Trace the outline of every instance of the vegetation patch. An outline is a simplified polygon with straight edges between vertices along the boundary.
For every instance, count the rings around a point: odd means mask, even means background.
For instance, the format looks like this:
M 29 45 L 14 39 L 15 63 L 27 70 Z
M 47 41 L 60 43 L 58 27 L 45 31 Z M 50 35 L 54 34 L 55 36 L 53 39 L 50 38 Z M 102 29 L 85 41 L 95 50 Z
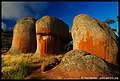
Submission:
M 7 79 L 21 80 L 25 78 L 26 76 L 30 75 L 30 73 L 39 68 L 41 68 L 42 63 L 49 62 L 47 63 L 51 63 L 54 62 L 54 58 L 59 59 L 59 57 L 63 56 L 62 55 L 54 56 L 52 56 L 48 58 L 43 58 L 45 57 L 41 58 L 36 58 L 35 59 L 34 54 L 30 53 L 32 54 L 28 53 L 30 54 L 6 54 L 4 55 L 3 53 L 2 58 L 1 62 L 2 60 L 1 69 L 2 75 L 2 79 L 6 80 Z
M 2 55 L 2 64 L 1 65 L 2 69 L 1 67 L 2 71 L 2 79 L 23 79 L 26 75 L 27 77 L 27 70 L 30 68 L 26 68 L 28 65 L 30 60 L 31 54 L 27 55 L 29 54 L 20 54 L 22 55 L 14 54 L 9 54 L 5 55 Z

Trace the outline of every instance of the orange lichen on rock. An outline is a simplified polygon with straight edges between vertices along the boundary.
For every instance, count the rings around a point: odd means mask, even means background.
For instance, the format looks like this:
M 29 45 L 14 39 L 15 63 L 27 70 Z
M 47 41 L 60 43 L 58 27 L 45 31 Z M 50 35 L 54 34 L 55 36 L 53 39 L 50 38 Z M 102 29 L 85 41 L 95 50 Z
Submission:
M 57 54 L 63 52 L 64 51 L 63 47 L 64 49 L 64 44 L 61 44 L 62 41 L 58 38 L 57 37 L 55 38 L 54 36 L 48 35 L 42 35 L 44 36 L 40 35 L 37 34 L 37 38 L 40 40 L 37 40 L 38 44 L 37 48 L 38 47 L 39 48 L 35 51 L 38 51 L 36 52 L 42 54 L 39 56 L 43 56 L 53 54 Z
M 23 38 L 20 38 L 19 41 L 19 50 L 24 50 L 24 42 Z
M 109 62 L 109 63 L 118 64 L 118 42 L 117 37 L 107 24 L 106 24 L 103 22 L 99 20 L 85 14 L 81 14 L 81 15 L 76 16 L 73 22 L 72 31 L 73 45 L 73 49 L 77 49 L 86 51 L 102 58 Z
M 37 19 L 28 17 L 24 17 L 26 18 L 21 18 L 16 24 L 14 28 L 13 35 L 12 45 L 9 51 L 7 52 L 10 53 L 14 54 L 27 53 L 34 53 L 36 50 L 37 43 L 36 38 L 35 23 Z
M 37 45 L 37 49 L 35 55 L 36 56 L 45 56 L 55 54 L 59 54 L 64 52 L 64 48 L 65 46 L 69 41 L 69 36 L 70 38 L 69 33 L 69 28 L 67 24 L 66 24 L 61 20 L 57 18 L 50 16 L 45 16 L 43 17 L 39 20 L 36 22 L 36 29 Z
M 84 50 L 90 53 L 98 56 L 108 61 L 110 61 L 109 58 L 109 52 L 107 50 L 106 46 L 106 42 L 103 41 L 106 41 L 105 38 L 101 38 L 97 39 L 97 43 L 98 42 L 95 46 L 94 44 L 93 41 L 94 43 L 91 33 L 90 35 L 90 31 L 87 31 L 86 37 L 87 35 L 86 41 L 83 40 L 84 38 L 84 36 L 82 40 L 81 39 L 80 42 L 78 44 L 78 49 L 83 50 Z

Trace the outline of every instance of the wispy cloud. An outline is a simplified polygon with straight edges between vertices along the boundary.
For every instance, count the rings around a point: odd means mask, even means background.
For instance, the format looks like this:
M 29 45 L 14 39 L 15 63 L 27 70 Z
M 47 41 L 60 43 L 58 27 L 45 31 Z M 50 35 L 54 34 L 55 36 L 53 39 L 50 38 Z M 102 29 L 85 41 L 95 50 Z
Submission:
M 2 2 L 2 18 L 7 19 L 18 19 L 22 17 L 35 17 L 39 15 L 37 14 L 41 15 L 39 14 L 43 14 L 45 9 L 47 8 L 48 2 Z

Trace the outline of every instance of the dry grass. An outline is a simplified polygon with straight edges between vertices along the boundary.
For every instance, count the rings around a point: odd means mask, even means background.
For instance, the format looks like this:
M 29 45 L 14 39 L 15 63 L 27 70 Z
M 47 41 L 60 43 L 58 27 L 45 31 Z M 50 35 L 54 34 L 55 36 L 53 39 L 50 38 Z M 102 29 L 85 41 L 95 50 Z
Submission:
M 29 65 L 34 64 L 39 64 L 45 61 L 48 61 L 52 59 L 50 58 L 58 58 L 62 56 L 63 55 L 59 55 L 47 57 L 45 57 L 47 58 L 43 57 L 39 58 L 41 57 L 35 58 L 33 55 L 35 54 L 5 54 L 7 55 L 2 55 L 2 59 L 1 62 L 2 60 L 1 68 L 2 66 L 1 70 L 2 74 L 2 79 L 15 79 L 19 80 L 20 79 L 24 79 L 28 74 L 29 76 L 30 71 L 31 73 L 33 69 L 34 70 L 36 69 L 35 65 L 34 67 Z M 40 69 L 40 66 L 39 67 Z
M 1 70 L 2 72 L 2 79 L 23 79 L 27 74 L 27 68 L 26 67 L 31 61 L 32 54 L 19 54 L 21 55 L 16 54 L 12 55 L 14 54 L 8 54 L 6 55 L 2 55 L 2 62 L 1 66 L 2 66 Z

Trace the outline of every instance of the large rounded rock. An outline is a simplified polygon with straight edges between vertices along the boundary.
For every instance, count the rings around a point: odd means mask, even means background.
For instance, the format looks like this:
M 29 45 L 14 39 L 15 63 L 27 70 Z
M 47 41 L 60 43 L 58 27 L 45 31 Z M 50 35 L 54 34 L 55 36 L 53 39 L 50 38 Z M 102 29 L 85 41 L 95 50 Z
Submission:
M 69 41 L 69 36 L 70 38 L 69 33 L 69 28 L 67 24 L 66 24 L 61 20 L 57 18 L 50 16 L 45 16 L 41 18 L 42 19 L 37 20 L 36 25 L 36 30 L 37 44 L 37 48 L 35 56 L 44 56 L 53 54 L 57 54 L 62 53 L 64 52 L 64 48 L 65 46 Z
M 100 57 L 104 59 L 110 63 L 117 64 L 118 58 L 117 60 L 118 56 L 118 44 L 117 37 L 108 25 L 101 21 L 85 14 L 82 14 L 75 16 L 73 23 L 72 30 L 71 29 L 73 41 L 73 49 L 76 49 L 85 50 L 85 51 Z
M 37 74 L 36 72 L 31 75 L 36 75 L 34 76 L 30 76 L 26 78 L 28 79 L 87 79 L 85 78 L 92 79 L 99 79 L 103 77 L 113 77 L 117 75 L 113 72 L 113 69 L 106 61 L 101 58 L 94 55 L 92 55 L 84 51 L 80 50 L 73 50 L 69 52 L 65 54 L 65 55 L 62 59 L 61 63 L 52 69 L 43 73 L 38 72 L 40 73 Z
M 36 25 L 36 33 L 40 33 L 53 35 L 58 37 L 65 41 L 69 41 L 69 37 L 68 39 L 69 34 L 68 31 L 69 33 L 69 28 L 67 24 L 61 20 L 55 17 L 51 16 L 43 16 L 41 19 L 37 20 Z
M 24 17 L 26 18 L 21 18 L 16 24 L 14 28 L 13 35 L 12 45 L 9 51 L 9 53 L 16 53 L 14 54 L 18 53 L 16 54 L 23 53 L 34 53 L 36 51 L 37 45 L 36 36 L 35 23 L 37 19 L 28 17 Z

